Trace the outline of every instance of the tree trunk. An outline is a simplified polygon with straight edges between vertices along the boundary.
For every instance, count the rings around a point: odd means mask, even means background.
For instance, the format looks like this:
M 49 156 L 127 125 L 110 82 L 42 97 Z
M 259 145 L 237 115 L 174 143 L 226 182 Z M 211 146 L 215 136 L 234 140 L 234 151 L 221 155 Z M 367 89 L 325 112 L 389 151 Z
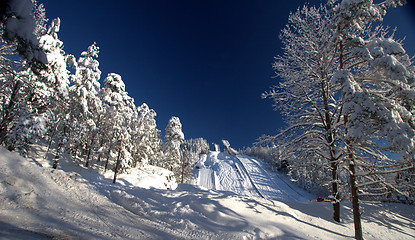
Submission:
M 336 163 L 332 161 L 331 163 L 332 173 L 332 185 L 333 203 L 333 218 L 336 222 L 340 222 L 340 202 L 338 190 L 338 179 L 337 168 L 338 168 Z
M 52 145 L 53 139 L 56 132 L 56 130 L 52 130 L 54 131 L 51 133 L 50 139 L 49 141 L 47 150 L 45 156 L 45 160 L 47 160 L 50 150 L 50 149 Z
M 118 153 L 116 165 L 114 175 L 113 183 L 116 183 L 116 180 L 119 168 L 120 162 L 121 153 L 123 141 L 123 137 L 121 137 L 120 146 L 119 152 Z
M 101 138 L 101 140 L 99 140 L 99 148 L 97 149 L 101 149 L 103 146 L 104 142 Z M 100 163 L 102 156 L 102 152 L 100 152 L 98 156 L 97 162 Z
M 333 136 L 331 121 L 329 114 L 329 104 L 327 96 L 324 96 L 325 109 L 326 113 L 326 121 L 328 136 L 327 140 L 330 147 L 330 151 L 331 157 L 330 161 L 331 163 L 332 178 L 332 182 L 333 206 L 333 218 L 336 222 L 340 222 L 340 201 L 338 189 L 338 172 L 337 174 L 338 168 L 337 160 L 335 157 L 334 146 L 334 140 L 335 136 Z M 343 44 L 341 40 L 339 44 L 340 52 L 339 61 L 340 69 L 344 69 L 343 54 Z
M 361 223 L 361 216 L 359 204 L 358 194 L 358 190 L 356 182 L 355 169 L 355 162 L 353 158 L 350 158 L 349 166 L 350 174 L 350 179 L 352 198 L 353 214 L 354 222 L 355 234 L 355 238 L 359 240 L 363 240 L 362 226 Z
M 108 168 L 109 160 L 111 154 L 110 154 L 112 147 L 112 140 L 110 140 L 109 148 L 107 152 L 107 157 L 106 159 L 104 172 L 106 172 Z
M 63 134 L 61 138 L 58 143 L 57 147 L 54 161 L 53 166 L 54 169 L 57 169 L 59 163 L 60 153 L 62 149 L 64 144 L 63 139 L 64 137 L 65 139 L 67 128 L 67 126 L 65 125 L 63 130 Z
M 92 139 L 90 145 L 88 146 L 88 150 L 86 162 L 85 167 L 86 167 L 88 168 L 90 163 L 90 159 L 91 155 L 92 147 L 94 143 L 94 139 Z
M 89 146 L 88 154 L 87 155 L 87 159 L 85 165 L 86 168 L 90 167 L 89 166 L 90 161 L 91 149 Z
M 22 86 L 21 81 L 16 81 L 15 85 L 13 87 L 10 98 L 9 102 L 6 107 L 4 103 L 2 114 L 2 118 L 0 124 L 0 144 L 4 143 L 6 139 L 8 129 L 8 125 L 12 122 L 13 118 L 14 118 L 12 112 L 14 107 L 17 100 L 17 95 L 19 91 L 21 86 Z
M 330 113 L 329 100 L 329 88 L 327 80 L 325 81 L 321 81 L 320 87 L 324 105 L 324 109 L 325 113 L 324 120 L 322 119 L 325 125 L 326 136 L 326 140 L 329 147 L 330 157 L 330 161 L 332 176 L 332 186 L 333 208 L 333 218 L 336 222 L 340 222 L 340 202 L 338 190 L 338 165 L 336 157 L 335 148 L 335 142 L 336 132 L 333 128 L 332 121 L 333 123 L 333 117 Z M 327 74 L 322 74 L 321 78 L 326 79 L 328 78 Z
M 186 152 L 185 154 L 186 149 L 184 147 L 182 156 L 181 171 L 181 183 L 185 182 L 184 181 L 185 170 L 186 164 Z
M 109 160 L 110 156 L 110 152 L 108 152 L 107 155 L 107 159 L 106 160 L 104 172 L 106 172 L 106 171 L 108 167 Z
M 107 158 L 105 164 L 105 168 L 104 172 L 106 172 L 108 168 L 109 158 L 110 158 L 110 154 L 112 147 L 112 138 L 113 140 L 115 136 L 115 132 L 113 132 L 112 137 L 111 136 L 110 140 L 107 153 Z
M 52 143 L 52 137 L 51 137 L 49 142 L 48 145 L 48 146 L 44 159 L 47 160 L 49 153 Z
M 339 222 L 340 222 L 340 200 L 338 186 L 339 182 L 338 181 L 338 165 L 334 148 L 335 148 L 333 136 L 331 131 L 332 131 L 330 122 L 327 123 L 328 129 L 327 128 L 328 134 L 328 143 L 330 147 L 330 160 L 332 176 L 332 186 L 333 208 L 333 217 L 334 221 Z
M 349 162 L 350 179 L 351 189 L 352 200 L 353 214 L 355 233 L 355 239 L 362 240 L 363 240 L 363 235 L 361 221 L 361 216 L 359 204 L 358 193 L 358 189 L 356 179 L 355 160 L 352 148 L 351 147 L 351 142 L 350 140 L 346 140 L 346 146 L 348 154 Z M 344 116 L 344 121 L 345 127 L 348 120 L 348 116 Z M 346 136 L 347 134 L 347 126 L 345 130 Z

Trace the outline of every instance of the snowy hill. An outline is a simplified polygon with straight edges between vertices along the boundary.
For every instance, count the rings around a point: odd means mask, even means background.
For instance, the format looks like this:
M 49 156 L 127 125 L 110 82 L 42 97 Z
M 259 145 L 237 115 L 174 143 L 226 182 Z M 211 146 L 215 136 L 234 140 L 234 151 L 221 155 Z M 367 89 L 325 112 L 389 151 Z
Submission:
M 197 180 L 195 184 L 207 189 L 226 191 L 232 192 L 242 196 L 279 200 L 299 201 L 306 202 L 316 197 L 299 188 L 290 182 L 288 178 L 279 173 L 271 172 L 267 167 L 264 162 L 249 156 L 241 155 L 233 156 L 225 153 L 217 152 L 211 152 L 207 155 L 203 155 L 197 165 Z
M 211 190 L 205 190 L 192 185 L 181 184 L 174 190 L 152 188 L 150 182 L 163 182 L 159 187 L 166 188 L 171 182 L 168 177 L 169 173 L 157 168 L 141 170 L 140 177 L 133 177 L 139 172 L 119 176 L 119 181 L 115 184 L 96 169 L 83 168 L 72 162 L 62 160 L 61 169 L 54 170 L 38 159 L 25 159 L 0 147 L 0 239 L 245 239 L 353 239 L 353 227 L 350 204 L 342 204 L 342 223 L 338 224 L 331 220 L 331 203 L 306 202 L 309 196 L 295 188 L 281 176 L 273 177 L 259 161 L 245 156 L 232 157 L 222 153 L 211 153 L 200 161 L 198 183 Z M 363 204 L 363 224 L 365 239 L 413 239 L 415 235 L 415 212 L 413 206 L 398 204 Z M 145 175 L 153 181 L 147 181 Z M 137 186 L 143 184 L 145 188 Z

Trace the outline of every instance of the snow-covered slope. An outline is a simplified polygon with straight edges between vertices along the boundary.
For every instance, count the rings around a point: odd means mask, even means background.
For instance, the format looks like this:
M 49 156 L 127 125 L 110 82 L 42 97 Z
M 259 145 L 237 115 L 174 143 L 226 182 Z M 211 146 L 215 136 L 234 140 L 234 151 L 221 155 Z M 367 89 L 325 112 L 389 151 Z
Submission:
M 294 184 L 285 176 L 282 174 L 270 171 L 263 161 L 261 161 L 255 158 L 243 155 L 237 155 L 237 158 L 242 164 L 249 175 L 252 181 L 260 193 L 262 197 L 269 199 L 283 200 L 296 201 L 308 201 L 316 197 L 305 191 Z
M 342 223 L 338 224 L 331 221 L 331 207 L 329 203 L 281 201 L 261 198 L 252 193 L 255 198 L 238 196 L 233 193 L 213 190 L 203 190 L 195 186 L 182 184 L 173 190 L 150 188 L 141 188 L 133 185 L 142 182 L 149 182 L 131 180 L 131 176 L 124 178 L 121 174 L 118 183 L 112 185 L 112 179 L 106 178 L 96 170 L 82 168 L 70 161 L 62 162 L 62 169 L 54 170 L 38 159 L 25 159 L 0 147 L 0 239 L 189 239 L 352 239 L 353 233 L 350 204 L 342 204 Z M 363 204 L 363 226 L 366 239 L 413 239 L 415 235 L 415 215 L 413 206 L 397 204 Z M 229 179 L 218 175 L 217 180 L 223 188 Z M 251 185 L 247 183 L 235 188 L 244 192 Z M 223 159 L 217 152 L 217 158 L 206 158 L 204 163 Z M 224 162 L 214 167 L 228 169 Z M 256 178 L 251 176 L 252 182 L 257 182 Z M 257 183 L 257 188 L 261 191 L 262 187 Z M 164 181 L 163 177 L 156 180 L 152 181 Z M 246 167 L 248 173 L 251 167 Z M 234 159 L 237 165 L 239 160 Z
M 308 201 L 316 197 L 308 193 L 291 182 L 286 176 L 269 170 L 264 162 L 249 156 L 243 155 L 238 155 L 234 156 L 220 152 L 211 152 L 202 156 L 198 164 L 197 176 L 197 180 L 196 184 L 204 188 L 232 192 L 242 196 L 271 199 L 279 200 L 300 201 Z

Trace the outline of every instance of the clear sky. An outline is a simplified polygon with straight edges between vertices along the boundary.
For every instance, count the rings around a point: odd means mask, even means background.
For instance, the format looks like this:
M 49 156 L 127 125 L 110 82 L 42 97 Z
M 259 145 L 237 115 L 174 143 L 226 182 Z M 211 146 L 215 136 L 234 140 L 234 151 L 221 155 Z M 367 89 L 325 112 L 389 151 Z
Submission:
M 279 114 L 273 110 L 271 99 L 261 99 L 261 94 L 278 83 L 271 66 L 274 56 L 281 54 L 281 44 L 278 37 L 279 32 L 286 24 L 289 13 L 306 3 L 302 0 L 288 1 L 266 0 L 122 0 L 84 0 L 80 1 L 66 0 L 39 0 L 45 7 L 47 17 L 51 20 L 59 16 L 62 22 L 59 37 L 64 43 L 64 51 L 77 57 L 95 41 L 100 48 L 100 57 L 101 81 L 111 72 L 120 74 L 126 85 L 126 89 L 135 100 L 136 105 L 140 105 L 144 102 L 156 111 L 158 128 L 163 131 L 171 116 L 179 117 L 183 125 L 183 130 L 186 139 L 201 137 L 207 139 L 209 143 L 219 143 L 221 139 L 228 139 L 234 148 L 249 146 L 262 134 L 273 135 L 284 125 Z M 414 3 L 409 0 L 410 4 L 399 9 L 392 9 L 385 18 L 385 23 L 394 27 L 398 26 L 397 37 L 406 36 L 404 47 L 411 56 L 415 56 L 415 12 Z M 323 1 L 313 0 L 310 4 L 318 4 Z

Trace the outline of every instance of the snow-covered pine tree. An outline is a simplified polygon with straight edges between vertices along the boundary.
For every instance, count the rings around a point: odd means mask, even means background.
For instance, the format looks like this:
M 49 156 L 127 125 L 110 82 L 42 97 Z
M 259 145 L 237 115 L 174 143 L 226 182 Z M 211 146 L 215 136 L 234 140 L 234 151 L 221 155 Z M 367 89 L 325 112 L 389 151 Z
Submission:
M 134 104 L 134 101 L 125 90 L 125 85 L 120 75 L 110 72 L 104 81 L 103 96 L 105 110 L 105 114 L 102 121 L 104 121 L 102 130 L 106 131 L 105 135 L 100 135 L 106 137 L 106 142 L 104 143 L 107 157 L 106 166 L 107 166 L 110 158 L 117 156 L 119 152 L 121 155 L 120 169 L 121 171 L 132 166 L 132 159 L 131 150 L 132 146 L 131 137 L 131 129 L 132 123 L 137 117 L 137 110 Z M 118 143 L 123 140 L 123 144 Z
M 195 138 L 197 139 L 192 139 L 186 140 L 183 142 L 181 147 L 182 149 L 182 155 L 183 153 L 180 163 L 180 180 L 182 183 L 185 182 L 189 182 L 190 179 L 192 175 L 191 172 L 195 164 L 199 159 L 201 154 L 206 154 L 209 150 L 209 146 L 206 140 L 202 138 Z
M 9 134 L 14 122 L 16 121 L 17 117 L 16 113 L 17 113 L 19 108 L 18 105 L 19 102 L 24 99 L 21 89 L 24 83 L 23 79 L 24 77 L 20 72 L 21 63 L 13 61 L 9 56 L 13 56 L 14 51 L 13 47 L 4 42 L 3 38 L 1 38 L 0 61 L 0 83 L 2 87 L 0 89 L 0 108 L 1 112 L 0 117 L 0 144 L 4 145 L 7 140 Z
M 164 144 L 163 146 L 164 160 L 161 165 L 163 167 L 172 171 L 176 175 L 176 179 L 180 179 L 180 162 L 182 157 L 182 153 L 181 146 L 184 141 L 184 135 L 182 131 L 182 125 L 178 117 L 173 116 L 169 121 L 165 129 Z
M 16 147 L 23 148 L 28 144 L 43 138 L 47 130 L 50 134 L 50 141 L 54 140 L 52 137 L 55 137 L 55 142 L 59 142 L 57 145 L 57 152 L 55 155 L 56 160 L 54 166 L 57 166 L 60 153 L 64 150 L 64 144 L 66 141 L 66 137 L 64 133 L 66 118 L 66 111 L 68 108 L 68 96 L 69 72 L 67 69 L 67 62 L 72 56 L 66 55 L 63 49 L 63 44 L 58 38 L 57 33 L 60 27 L 60 19 L 55 19 L 46 31 L 39 29 L 37 33 L 43 33 L 39 40 L 39 46 L 46 54 L 48 62 L 42 69 L 34 71 L 32 67 L 27 69 L 21 73 L 25 76 L 23 87 L 23 91 L 25 95 L 20 106 L 18 115 L 19 119 L 10 136 L 13 143 Z
M 17 53 L 25 58 L 28 65 L 34 69 L 39 67 L 42 68 L 47 61 L 45 53 L 40 49 L 39 45 L 38 36 L 36 36 L 39 24 L 39 18 L 35 18 L 43 12 L 39 11 L 43 8 L 42 4 L 38 6 L 36 1 L 28 0 L 4 0 L 0 2 L 0 24 L 2 39 L 5 40 L 10 44 L 15 44 Z
M 60 156 L 65 149 L 65 145 L 67 141 L 67 128 L 69 119 L 67 113 L 69 106 L 69 96 L 68 92 L 70 75 L 68 68 L 68 63 L 73 62 L 74 57 L 71 55 L 66 55 L 63 49 L 63 42 L 59 40 L 57 33 L 59 32 L 60 24 L 60 19 L 58 18 L 53 20 L 45 34 L 40 37 L 40 47 L 46 54 L 48 62 L 45 68 L 39 71 L 39 75 L 32 72 L 29 73 L 33 82 L 32 84 L 32 90 L 29 101 L 32 106 L 34 113 L 44 118 L 46 122 L 50 135 L 50 142 L 54 141 L 57 143 L 55 156 L 55 160 L 53 166 L 57 167 Z
M 255 144 L 253 146 L 249 147 L 239 150 L 241 154 L 243 154 L 261 159 L 269 163 L 271 167 L 283 172 L 288 173 L 289 168 L 289 162 L 293 162 L 292 157 L 288 152 L 284 152 L 283 146 L 276 146 L 274 142 L 267 145 Z M 320 178 L 312 182 L 308 181 L 306 177 L 301 179 L 297 179 L 297 181 L 303 181 L 299 184 L 307 189 L 309 189 L 313 192 L 318 192 L 317 188 L 321 188 L 321 182 L 325 182 L 320 179 Z M 329 194 L 329 193 L 325 187 L 324 189 L 324 193 L 319 193 L 320 197 Z M 310 183 L 316 184 L 310 187 Z
M 209 144 L 208 144 L 206 139 L 201 138 L 197 138 L 195 139 L 191 139 L 185 140 L 185 144 L 189 147 L 187 147 L 188 151 L 192 153 L 193 157 L 191 158 L 193 163 L 199 159 L 199 155 L 202 154 L 207 154 L 209 150 Z
M 157 127 L 155 118 L 157 113 L 152 109 L 150 109 L 146 103 L 144 103 L 137 108 L 138 112 L 138 120 L 136 123 L 136 130 L 133 136 L 133 139 L 135 150 L 133 153 L 134 161 L 133 165 L 136 166 L 138 162 L 143 165 L 149 164 L 156 165 L 158 164 L 162 157 L 161 152 L 161 140 L 160 131 Z
M 71 99 L 71 117 L 72 121 L 77 123 L 76 129 L 72 130 L 72 135 L 76 134 L 76 136 L 78 142 L 75 147 L 80 146 L 82 152 L 86 154 L 85 159 L 86 168 L 89 166 L 92 151 L 97 142 L 98 125 L 103 114 L 103 110 L 102 101 L 100 95 L 100 85 L 99 81 L 101 73 L 99 69 L 99 63 L 97 59 L 99 50 L 95 43 L 89 46 L 87 51 L 82 52 L 80 57 L 77 62 L 76 72 L 72 78 L 74 84 L 70 87 Z
M 10 133 L 18 125 L 22 126 L 23 122 L 33 126 L 38 124 L 30 124 L 30 118 L 23 121 L 19 121 L 19 116 L 21 116 L 25 107 L 20 104 L 25 105 L 31 88 L 30 78 L 28 68 L 35 69 L 35 66 L 27 61 L 20 61 L 17 55 L 30 50 L 25 50 L 21 49 L 22 45 L 22 39 L 19 40 L 19 35 L 25 35 L 31 39 L 35 39 L 33 43 L 38 44 L 38 38 L 46 33 L 46 24 L 47 19 L 45 18 L 43 5 L 38 5 L 34 0 L 33 7 L 33 14 L 31 8 L 32 4 L 27 2 L 22 2 L 22 8 L 12 13 L 0 13 L 0 81 L 1 85 L 0 94 L 0 108 L 1 112 L 0 121 L 0 144 L 4 144 L 10 147 L 16 143 L 15 139 L 9 139 L 12 137 L 16 138 L 16 132 Z M 17 2 L 6 1 L 1 3 L 4 4 L 1 10 L 12 11 L 16 6 Z M 12 17 L 21 16 L 16 25 L 28 27 L 24 29 L 12 29 L 7 25 L 12 22 L 17 20 Z M 19 130 L 24 130 L 26 137 L 31 132 L 29 127 L 24 127 Z M 35 30 L 28 35 L 24 34 L 28 29 Z M 46 61 L 46 55 L 42 51 L 42 55 Z M 38 73 L 38 69 L 36 69 L 35 73 Z M 4 143 L 7 139 L 8 143 Z M 39 119 L 35 116 L 32 117 Z M 7 16 L 2 14 L 8 14 Z

